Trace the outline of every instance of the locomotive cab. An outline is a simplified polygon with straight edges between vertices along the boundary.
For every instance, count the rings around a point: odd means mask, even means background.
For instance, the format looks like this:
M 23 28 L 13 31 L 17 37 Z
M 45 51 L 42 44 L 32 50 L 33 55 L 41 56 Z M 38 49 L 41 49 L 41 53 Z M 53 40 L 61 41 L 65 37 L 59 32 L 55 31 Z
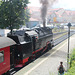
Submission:
M 32 41 L 30 36 L 26 33 L 25 32 L 27 31 L 23 30 L 18 30 L 20 31 L 15 31 L 12 35 L 8 35 L 8 37 L 12 38 L 17 44 L 15 46 L 15 53 L 14 51 L 15 55 L 14 53 L 15 57 L 15 61 L 16 67 L 21 67 L 27 62 L 29 58 L 32 54 Z

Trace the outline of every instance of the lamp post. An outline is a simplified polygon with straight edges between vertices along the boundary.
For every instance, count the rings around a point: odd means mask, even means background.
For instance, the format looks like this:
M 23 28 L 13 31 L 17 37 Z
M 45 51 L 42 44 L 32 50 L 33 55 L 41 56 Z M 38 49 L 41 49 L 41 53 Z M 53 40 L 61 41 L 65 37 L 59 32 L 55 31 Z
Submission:
M 69 43 L 70 37 L 70 31 L 71 23 L 68 23 L 67 27 L 68 25 L 68 49 L 67 60 L 67 71 L 69 67 L 69 45 L 70 41 Z

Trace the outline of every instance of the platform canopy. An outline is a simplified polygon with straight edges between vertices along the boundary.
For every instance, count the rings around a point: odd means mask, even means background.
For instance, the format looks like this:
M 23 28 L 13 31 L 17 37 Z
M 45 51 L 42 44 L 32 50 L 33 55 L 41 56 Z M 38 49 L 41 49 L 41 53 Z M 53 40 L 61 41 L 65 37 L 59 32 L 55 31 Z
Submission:
M 14 41 L 11 39 L 7 37 L 0 37 L 0 48 L 8 47 L 9 46 L 17 44 L 14 42 L 16 41 Z

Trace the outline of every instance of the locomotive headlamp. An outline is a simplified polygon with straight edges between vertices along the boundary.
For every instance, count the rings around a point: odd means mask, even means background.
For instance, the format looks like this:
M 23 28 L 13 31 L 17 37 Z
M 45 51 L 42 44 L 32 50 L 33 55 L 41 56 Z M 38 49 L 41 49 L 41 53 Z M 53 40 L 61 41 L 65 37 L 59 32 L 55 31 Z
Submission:
M 18 54 L 18 57 L 20 57 L 20 54 Z

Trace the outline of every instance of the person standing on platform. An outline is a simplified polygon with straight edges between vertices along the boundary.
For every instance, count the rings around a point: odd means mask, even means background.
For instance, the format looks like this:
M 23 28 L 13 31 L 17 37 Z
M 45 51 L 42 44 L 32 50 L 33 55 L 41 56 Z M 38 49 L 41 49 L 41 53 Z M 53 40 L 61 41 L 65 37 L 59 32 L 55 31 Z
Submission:
M 63 66 L 63 62 L 60 62 L 60 65 L 58 69 L 58 75 L 64 75 L 64 72 L 65 70 Z

